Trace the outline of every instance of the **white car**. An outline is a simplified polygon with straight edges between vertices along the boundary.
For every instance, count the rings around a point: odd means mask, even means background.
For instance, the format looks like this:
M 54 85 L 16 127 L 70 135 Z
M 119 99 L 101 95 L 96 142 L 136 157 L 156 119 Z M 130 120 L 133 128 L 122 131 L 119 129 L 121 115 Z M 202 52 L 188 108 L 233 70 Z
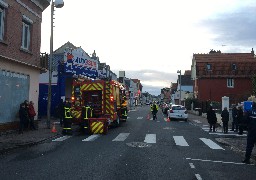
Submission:
M 186 121 L 187 121 L 188 117 L 188 115 L 187 111 L 185 107 L 181 105 L 172 105 L 168 111 L 167 110 L 167 115 L 170 119 L 174 118 L 172 119 L 182 119 Z

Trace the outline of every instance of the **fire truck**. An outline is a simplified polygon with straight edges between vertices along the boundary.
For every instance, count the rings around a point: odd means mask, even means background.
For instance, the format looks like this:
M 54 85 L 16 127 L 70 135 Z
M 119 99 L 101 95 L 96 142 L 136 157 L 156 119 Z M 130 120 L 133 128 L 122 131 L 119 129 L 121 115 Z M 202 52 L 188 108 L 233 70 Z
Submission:
M 73 78 L 72 89 L 72 105 L 73 123 L 81 125 L 81 127 L 86 128 L 86 132 L 90 134 L 107 134 L 109 126 L 113 126 L 117 127 L 122 121 L 126 121 L 127 117 L 127 108 L 128 107 L 123 107 L 123 103 L 127 106 L 127 103 L 125 97 L 125 89 L 122 84 L 117 81 L 113 80 L 102 80 L 98 79 L 96 80 L 85 78 Z M 86 114 L 86 119 L 82 109 L 86 107 L 84 106 L 89 106 L 92 110 L 91 116 L 87 116 L 88 111 Z M 124 108 L 126 111 L 123 111 Z

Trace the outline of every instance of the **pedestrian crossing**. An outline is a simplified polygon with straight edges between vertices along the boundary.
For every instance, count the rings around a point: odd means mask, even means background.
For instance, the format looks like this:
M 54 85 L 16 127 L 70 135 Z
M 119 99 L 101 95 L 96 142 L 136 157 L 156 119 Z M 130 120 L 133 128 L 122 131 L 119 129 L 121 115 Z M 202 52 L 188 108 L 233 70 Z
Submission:
M 226 150 L 210 139 L 204 138 L 199 138 L 197 139 L 209 148 L 215 150 Z M 172 136 L 172 138 L 170 137 L 171 140 L 173 140 L 176 146 L 185 147 L 186 147 L 190 146 L 188 142 L 185 138 L 184 136 Z M 127 142 L 130 135 L 130 133 L 119 133 L 115 138 L 110 141 L 114 142 Z M 146 134 L 144 138 L 144 143 L 152 144 L 156 144 L 157 142 L 157 135 L 155 134 Z M 80 140 L 83 142 L 90 142 L 97 141 L 100 137 L 104 136 L 100 134 L 95 134 Z M 62 142 L 74 136 L 63 136 L 52 140 L 54 142 Z M 192 144 L 191 145 L 192 147 Z

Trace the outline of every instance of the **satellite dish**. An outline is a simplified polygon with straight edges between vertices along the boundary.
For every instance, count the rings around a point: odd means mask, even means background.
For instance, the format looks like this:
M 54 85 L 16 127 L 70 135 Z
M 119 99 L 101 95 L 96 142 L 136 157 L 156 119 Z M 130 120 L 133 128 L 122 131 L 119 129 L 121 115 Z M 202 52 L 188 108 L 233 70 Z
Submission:
M 64 1 L 62 0 L 55 0 L 54 4 L 56 8 L 62 8 L 64 5 Z

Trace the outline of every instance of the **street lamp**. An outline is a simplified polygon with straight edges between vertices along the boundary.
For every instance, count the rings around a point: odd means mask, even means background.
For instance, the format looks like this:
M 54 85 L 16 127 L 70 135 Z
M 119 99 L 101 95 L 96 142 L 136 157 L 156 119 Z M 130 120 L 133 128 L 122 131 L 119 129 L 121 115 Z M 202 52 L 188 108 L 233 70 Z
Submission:
M 49 76 L 48 93 L 48 97 L 47 114 L 47 128 L 51 129 L 50 128 L 50 121 L 51 103 L 51 98 L 52 94 L 51 90 L 52 80 L 52 70 L 53 52 L 53 23 L 54 7 L 58 8 L 62 8 L 64 5 L 64 4 L 63 0 L 56 0 L 54 1 L 52 0 L 51 5 L 51 28 L 50 45 L 50 57 L 48 65 Z
M 179 79 L 180 89 L 179 87 L 180 91 L 179 103 L 181 106 L 181 70 L 179 70 L 176 72 L 180 74 Z

